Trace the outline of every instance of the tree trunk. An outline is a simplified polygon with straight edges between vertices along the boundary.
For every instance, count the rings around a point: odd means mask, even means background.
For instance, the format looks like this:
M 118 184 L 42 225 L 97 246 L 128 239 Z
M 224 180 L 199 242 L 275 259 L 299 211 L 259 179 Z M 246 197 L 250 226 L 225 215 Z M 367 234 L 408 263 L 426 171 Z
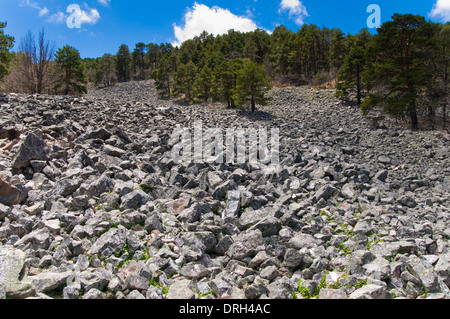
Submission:
M 446 60 L 445 64 L 444 75 L 444 96 L 442 108 L 443 112 L 443 129 L 446 129 L 447 104 L 448 100 L 448 65 Z
M 411 124 L 411 128 L 413 131 L 417 131 L 419 127 L 418 124 L 418 120 L 417 113 L 415 107 L 413 108 L 415 109 L 411 109 L 409 113 L 410 113 Z
M 435 129 L 434 124 L 434 111 L 432 106 L 429 106 L 428 109 L 428 116 L 432 131 L 433 130 Z
M 409 109 L 408 109 L 411 122 L 411 128 L 413 131 L 417 131 L 419 127 L 418 124 L 418 120 L 416 106 L 414 87 L 412 83 L 408 83 L 408 92 L 411 99 L 409 106 Z
M 255 100 L 253 94 L 251 97 L 251 104 L 252 112 L 255 112 L 256 108 Z
M 356 77 L 357 95 L 357 102 L 360 107 L 362 103 L 361 98 L 361 84 L 360 71 L 359 62 L 356 67 Z

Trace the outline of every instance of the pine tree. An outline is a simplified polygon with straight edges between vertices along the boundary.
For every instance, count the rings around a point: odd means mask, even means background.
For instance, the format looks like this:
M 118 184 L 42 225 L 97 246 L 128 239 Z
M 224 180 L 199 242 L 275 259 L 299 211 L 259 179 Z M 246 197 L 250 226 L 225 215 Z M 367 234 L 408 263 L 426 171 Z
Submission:
M 212 90 L 213 100 L 218 101 L 226 101 L 229 108 L 235 105 L 232 98 L 235 87 L 235 75 L 232 69 L 231 63 L 227 61 L 224 61 L 213 71 Z
M 111 86 L 116 80 L 117 79 L 115 71 L 115 57 L 114 57 L 110 54 L 105 54 L 99 59 L 96 77 L 96 81 L 97 83 L 101 83 L 105 86 Z
M 145 61 L 145 53 L 144 51 L 147 46 L 144 43 L 140 42 L 138 43 L 137 43 L 133 52 L 132 53 L 132 61 L 133 67 L 134 77 L 139 80 L 144 80 L 145 78 L 145 70 L 146 66 Z
M 439 103 L 442 108 L 442 118 L 443 128 L 446 129 L 447 119 L 447 108 L 449 91 L 448 87 L 450 60 L 450 22 L 445 23 L 447 24 L 441 26 L 438 34 L 437 35 L 438 46 L 433 59 L 435 70 L 435 81 L 432 82 L 433 86 L 433 91 L 437 92 Z
M 5 76 L 10 73 L 9 66 L 12 59 L 12 55 L 10 51 L 9 51 L 13 46 L 14 42 L 14 38 L 8 35 L 5 35 L 3 29 L 6 28 L 7 24 L 6 22 L 0 22 L 0 81 L 2 81 Z
M 395 14 L 392 21 L 385 22 L 378 30 L 378 34 L 373 39 L 370 45 L 375 58 L 372 66 L 365 74 L 367 87 L 371 92 L 362 104 L 364 115 L 377 105 L 383 106 L 386 113 L 401 117 L 405 115 L 409 117 L 412 131 L 419 128 L 417 109 L 417 99 L 420 92 L 432 78 L 432 72 L 425 62 L 429 56 L 429 52 L 434 46 L 434 24 L 426 21 L 424 17 L 410 14 Z
M 191 61 L 187 62 L 189 63 L 179 65 L 177 70 L 175 74 L 174 85 L 174 90 L 180 94 L 184 94 L 187 101 L 192 103 L 194 99 L 193 93 L 196 76 L 197 68 L 195 64 Z
M 349 53 L 345 59 L 344 63 L 340 69 L 337 80 L 338 80 L 336 87 L 336 96 L 344 100 L 348 99 L 349 90 L 356 89 L 356 97 L 358 105 L 361 105 L 363 96 L 363 86 L 362 77 L 364 72 L 367 68 L 366 49 L 367 44 L 371 36 L 367 29 L 362 29 L 358 35 L 348 37 L 350 44 L 350 48 Z
M 278 74 L 282 75 L 286 75 L 288 73 L 290 64 L 289 63 L 289 58 L 291 54 L 294 34 L 284 26 L 280 26 L 276 28 L 271 36 L 271 58 L 274 68 Z
M 67 95 L 71 93 L 82 94 L 87 92 L 87 80 L 86 76 L 84 72 L 84 65 L 79 53 L 76 49 L 67 45 L 60 49 L 56 53 L 56 61 L 57 67 L 62 71 L 62 76 L 55 88 L 57 89 L 63 86 L 63 94 Z
M 207 101 L 211 94 L 212 82 L 212 72 L 210 68 L 206 65 L 205 65 L 198 74 L 195 81 L 195 91 L 197 92 L 197 96 L 203 98 L 205 102 Z
M 162 56 L 162 57 L 159 61 L 158 68 L 152 72 L 152 76 L 155 80 L 155 84 L 158 90 L 163 91 L 165 95 L 169 97 L 171 94 L 172 85 L 175 69 L 176 71 L 176 58 L 177 60 L 176 53 L 172 52 Z
M 331 32 L 330 50 L 329 54 L 330 64 L 332 70 L 339 70 L 344 63 L 347 54 L 348 54 L 347 50 L 346 39 L 343 32 L 339 29 L 332 29 Z
M 126 82 L 130 80 L 130 59 L 131 61 L 130 52 L 128 46 L 124 44 L 122 44 L 119 48 L 119 49 L 116 56 L 116 69 L 117 75 L 119 82 Z
M 264 68 L 260 65 L 247 59 L 244 62 L 243 68 L 237 71 L 237 82 L 234 97 L 238 105 L 243 105 L 249 101 L 253 113 L 256 109 L 256 104 L 263 105 L 267 105 L 270 100 L 266 95 L 266 94 L 272 87 L 270 80 Z

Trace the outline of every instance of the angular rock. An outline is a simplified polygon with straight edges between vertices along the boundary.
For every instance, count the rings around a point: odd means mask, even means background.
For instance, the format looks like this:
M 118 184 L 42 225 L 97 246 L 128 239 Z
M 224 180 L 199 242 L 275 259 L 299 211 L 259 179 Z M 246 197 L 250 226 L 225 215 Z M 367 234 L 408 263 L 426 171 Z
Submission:
M 144 261 L 131 261 L 128 265 L 124 266 L 117 275 L 121 280 L 124 284 L 123 289 L 137 290 L 142 291 L 149 289 L 149 280 L 151 276 L 150 271 Z
M 321 289 L 319 293 L 319 299 L 339 299 L 337 300 L 347 299 L 347 294 L 342 290 L 338 289 L 334 289 L 324 288 L 325 289 Z
M 444 281 L 447 286 L 450 286 L 450 253 L 448 253 L 440 256 L 438 261 L 435 266 L 435 270 L 439 277 Z
M 366 275 L 375 278 L 379 280 L 387 280 L 391 275 L 391 270 L 390 263 L 385 259 L 381 257 L 379 257 L 368 263 L 363 265 L 362 268 L 363 268 Z
M 379 171 L 379 172 L 375 174 L 374 179 L 384 183 L 384 181 L 385 183 L 388 176 L 389 172 L 386 170 L 383 170 Z
M 284 265 L 289 268 L 295 268 L 301 264 L 303 260 L 303 255 L 296 249 L 294 249 L 290 248 L 286 250 L 284 257 Z
M 178 215 L 178 219 L 182 222 L 189 223 L 194 223 L 200 220 L 202 210 L 201 209 L 200 205 L 196 203 L 197 204 L 192 205 L 192 206 L 185 209 Z
M 0 177 L 0 204 L 11 206 L 19 204 L 23 199 L 23 195 L 21 191 L 19 189 L 5 181 Z
M 109 145 L 104 145 L 103 148 L 103 150 L 107 155 L 120 158 L 121 157 L 126 154 L 126 151 L 123 150 L 119 148 Z
M 109 192 L 113 191 L 114 187 L 114 181 L 106 175 L 102 175 L 88 186 L 84 193 L 86 195 L 90 197 L 100 197 L 100 195 Z
M 140 189 L 137 189 L 125 195 L 121 198 L 121 203 L 120 208 L 124 210 L 133 209 L 137 209 L 146 204 L 150 199 L 149 195 L 147 195 L 144 191 Z
M 240 191 L 236 190 L 232 190 L 234 191 L 228 191 L 227 194 L 227 199 L 225 208 L 223 211 L 222 215 L 222 219 L 226 222 L 227 217 L 228 218 L 232 218 L 237 217 L 238 214 L 240 210 Z
M 435 270 L 431 264 L 426 260 L 413 255 L 408 258 L 406 264 L 407 268 L 411 273 L 414 276 L 418 278 L 423 286 L 426 290 L 428 292 L 432 293 L 436 292 L 440 292 L 438 276 Z
M 29 280 L 22 278 L 25 264 L 25 253 L 17 249 L 4 247 L 0 247 L 0 286 L 3 287 L 6 297 L 13 299 L 23 299 L 35 295 L 35 289 Z
M 281 278 L 276 280 L 267 286 L 269 293 L 268 295 L 269 299 L 282 299 L 284 300 L 291 299 L 296 287 L 293 285 L 291 279 L 290 281 L 287 277 L 283 277 Z
M 102 291 L 108 284 L 112 277 L 112 273 L 102 268 L 95 269 L 89 269 L 80 273 L 79 278 L 81 286 L 84 291 L 88 291 L 92 289 L 96 289 Z
M 217 255 L 221 256 L 225 255 L 233 243 L 231 236 L 227 235 L 220 239 L 215 247 L 215 251 Z
M 34 276 L 30 276 L 29 279 L 32 280 L 37 292 L 46 292 L 54 290 L 66 285 L 67 284 L 67 280 L 72 274 L 72 272 L 62 272 L 61 273 L 55 272 L 43 272 L 39 274 Z
M 176 216 L 179 214 L 190 205 L 191 201 L 190 198 L 181 198 L 169 202 L 165 204 L 165 209 L 167 212 Z
M 210 252 L 214 251 L 214 248 L 217 243 L 217 239 L 213 233 L 205 231 L 206 232 L 188 232 L 180 234 L 180 238 L 184 243 L 185 245 L 189 246 L 192 250 L 196 251 L 205 252 Z
M 331 197 L 333 196 L 333 195 L 337 190 L 334 186 L 327 184 L 323 186 L 314 194 L 313 199 L 318 202 L 318 201 L 322 199 L 327 200 Z
M 271 281 L 275 279 L 280 274 L 277 267 L 272 265 L 270 266 L 263 268 L 260 273 L 261 278 L 267 279 L 267 280 Z
M 305 247 L 308 248 L 313 248 L 317 247 L 319 243 L 317 239 L 313 236 L 308 234 L 300 233 L 301 234 L 297 234 L 289 240 L 286 246 L 290 248 L 298 249 L 299 250 Z
M 71 195 L 79 188 L 83 181 L 83 179 L 81 178 L 67 178 L 57 182 L 52 192 L 54 195 L 65 197 Z
M 377 285 L 371 284 L 362 287 L 356 290 L 352 293 L 350 294 L 348 298 L 351 299 L 388 299 L 389 295 L 385 287 Z
M 376 259 L 376 257 L 372 252 L 363 250 L 359 250 L 352 252 L 350 261 L 348 265 L 348 273 L 351 274 L 360 274 L 363 270 L 363 266 L 371 262 Z
M 234 259 L 242 259 L 246 257 L 253 257 L 257 252 L 261 250 L 261 246 L 263 243 L 263 236 L 260 230 L 249 230 L 239 234 L 231 246 L 228 252 L 229 256 Z
M 194 263 L 192 262 L 187 264 L 180 270 L 180 274 L 187 278 L 192 279 L 198 279 L 203 277 L 211 275 L 211 271 L 206 268 L 206 267 L 199 263 Z
M 96 299 L 101 300 L 106 299 L 106 297 L 105 293 L 104 293 L 98 289 L 94 288 L 92 288 L 84 294 L 83 299 L 89 300 L 90 299 Z
M 182 279 L 180 280 L 176 280 L 169 288 L 168 294 L 167 294 L 166 298 L 169 299 L 181 299 L 185 300 L 194 299 L 198 299 L 198 294 L 197 296 L 198 289 L 196 285 L 193 281 L 186 279 Z
M 103 252 L 104 257 L 109 257 L 114 254 L 119 254 L 122 250 L 125 244 L 126 240 L 126 229 L 122 228 L 112 228 L 109 230 L 99 238 L 95 242 L 91 247 L 88 252 L 89 255 L 95 255 Z
M 229 281 L 224 278 L 220 276 L 219 276 L 208 282 L 210 283 L 207 283 L 214 293 L 214 295 L 218 297 L 219 298 L 221 298 L 228 295 L 231 291 L 233 286 Z
M 406 196 L 403 196 L 397 201 L 401 204 L 407 207 L 412 208 L 416 207 L 417 206 L 417 202 L 412 198 L 408 196 L 404 195 Z
M 13 245 L 17 247 L 31 243 L 31 246 L 35 249 L 40 249 L 47 250 L 51 243 L 51 238 L 50 233 L 48 228 L 43 228 L 31 232 L 23 237 Z
M 29 133 L 20 145 L 18 153 L 14 159 L 12 163 L 12 168 L 18 169 L 26 167 L 30 165 L 30 160 L 39 160 L 43 161 L 48 159 L 48 147 L 44 140 L 39 137 L 33 133 Z

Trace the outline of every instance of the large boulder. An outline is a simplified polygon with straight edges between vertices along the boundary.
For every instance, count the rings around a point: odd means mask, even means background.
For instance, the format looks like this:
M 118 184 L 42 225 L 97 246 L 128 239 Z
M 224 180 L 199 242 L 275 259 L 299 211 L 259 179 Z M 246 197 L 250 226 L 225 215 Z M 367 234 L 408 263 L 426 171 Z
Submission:
M 4 179 L 0 178 L 0 203 L 9 206 L 17 205 L 18 204 L 22 201 L 23 197 L 22 193 L 19 189 L 3 180 Z
M 0 286 L 2 286 L 6 294 L 6 298 L 19 299 L 23 299 L 35 295 L 35 289 L 29 280 L 23 278 L 24 276 L 24 269 L 26 256 L 24 252 L 17 249 L 4 247 L 0 247 Z
M 29 166 L 31 160 L 37 160 L 44 161 L 48 159 L 49 150 L 47 145 L 44 140 L 33 133 L 29 133 L 21 144 L 18 153 L 14 159 L 12 163 L 12 168 L 18 169 L 23 168 Z

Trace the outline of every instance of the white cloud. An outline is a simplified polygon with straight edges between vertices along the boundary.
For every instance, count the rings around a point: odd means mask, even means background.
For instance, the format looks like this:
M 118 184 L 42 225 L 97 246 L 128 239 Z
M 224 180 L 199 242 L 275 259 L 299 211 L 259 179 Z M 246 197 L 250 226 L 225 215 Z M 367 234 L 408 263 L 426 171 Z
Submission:
M 18 4 L 22 7 L 26 7 L 24 6 L 30 7 L 39 11 L 39 16 L 41 17 L 46 15 L 50 12 L 49 11 L 46 7 L 42 8 L 38 5 L 38 3 L 30 1 L 31 0 L 21 0 Z
M 39 16 L 41 17 L 47 15 L 49 12 L 50 11 L 46 8 L 44 8 L 39 11 Z
M 69 28 L 80 28 L 84 24 L 96 24 L 99 19 L 100 19 L 100 15 L 97 9 L 89 9 L 85 4 L 86 10 L 81 9 L 79 5 L 75 4 L 72 4 L 67 7 L 67 14 L 60 11 L 50 16 L 47 20 L 47 22 L 55 23 L 57 24 L 66 23 Z
M 172 44 L 176 46 L 187 40 L 199 35 L 206 30 L 209 34 L 218 35 L 226 33 L 231 29 L 242 32 L 248 32 L 253 31 L 258 28 L 257 24 L 248 17 L 238 16 L 225 9 L 215 6 L 211 8 L 203 4 L 199 4 L 195 2 L 192 8 L 188 9 L 183 18 L 184 22 L 184 26 L 177 26 L 175 23 L 173 24 L 176 41 Z
M 66 21 L 67 17 L 63 12 L 60 11 L 56 13 L 51 15 L 47 20 L 47 22 L 55 23 L 57 24 L 64 23 Z
M 446 22 L 450 21 L 450 0 L 437 0 L 437 1 L 433 6 L 432 10 L 429 14 L 430 17 L 439 18 L 444 22 Z
M 304 18 L 308 16 L 309 16 L 306 8 L 301 1 L 297 0 L 282 0 L 280 4 L 280 13 L 286 11 L 288 12 L 290 18 L 294 20 L 296 24 L 300 26 L 304 24 Z
M 100 15 L 97 9 L 90 9 L 86 7 L 87 11 L 83 10 L 77 5 L 71 5 L 73 6 L 73 10 L 67 11 L 73 13 L 68 18 L 72 17 L 77 21 L 78 21 L 80 25 L 85 24 L 96 24 L 99 19 L 100 19 Z
M 98 4 L 99 3 L 104 6 L 107 7 L 109 7 L 109 5 L 111 1 L 112 0 L 98 0 Z

